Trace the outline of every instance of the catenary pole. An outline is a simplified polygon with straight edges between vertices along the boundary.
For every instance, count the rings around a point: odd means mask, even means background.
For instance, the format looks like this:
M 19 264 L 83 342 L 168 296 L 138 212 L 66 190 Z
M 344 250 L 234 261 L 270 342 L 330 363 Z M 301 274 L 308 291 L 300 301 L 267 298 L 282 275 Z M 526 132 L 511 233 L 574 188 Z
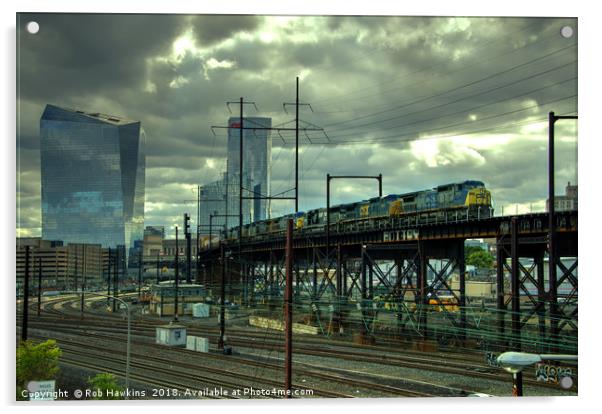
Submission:
M 161 253 L 157 252 L 156 263 L 156 283 L 159 284 L 160 282 L 160 254 Z
M 141 296 L 142 280 L 143 257 L 143 254 L 142 247 L 140 247 L 139 252 L 138 265 L 139 263 L 138 276 L 138 298 L 140 301 Z
M 298 165 L 299 159 L 298 155 L 299 151 L 299 78 L 297 75 L 296 80 L 296 97 L 295 106 L 296 110 L 295 123 L 295 213 L 298 213 L 299 209 L 298 204 L 298 188 L 299 184 L 298 175 Z
M 285 382 L 284 386 L 287 398 L 291 398 L 292 376 L 292 280 L 293 250 L 292 242 L 293 230 L 293 220 L 289 219 L 287 222 L 286 247 L 286 254 L 285 275 L 286 279 L 285 296 L 285 313 L 284 317 L 285 321 Z
M 196 283 L 200 283 L 200 227 L 201 229 L 200 222 L 200 209 L 201 191 L 201 187 L 199 184 L 197 187 L 197 217 L 196 226 L 197 230 L 196 235 L 196 256 L 195 254 L 196 262 L 196 267 L 195 265 L 196 273 Z
M 110 306 L 111 296 L 111 274 L 112 256 L 112 252 L 110 246 L 108 249 L 108 254 L 107 265 L 108 263 L 107 270 L 107 307 Z
M 224 348 L 225 322 L 225 290 L 226 260 L 224 248 L 224 244 L 220 242 L 220 247 L 221 269 L 220 294 L 220 312 L 219 316 L 220 320 L 219 336 L 218 343 L 218 349 L 223 350 Z
M 186 283 L 191 284 L 191 244 L 190 221 L 190 216 L 188 213 L 184 213 L 184 228 L 185 232 L 186 252 Z
M 24 276 L 23 291 L 22 314 L 22 322 L 21 337 L 22 341 L 26 341 L 28 338 L 28 325 L 29 291 L 29 278 L 30 246 L 25 246 L 25 261 Z
M 560 315 L 558 303 L 557 258 L 556 246 L 555 223 L 555 125 L 556 121 L 564 119 L 578 119 L 577 115 L 559 116 L 552 111 L 549 115 L 548 158 L 548 222 L 549 283 L 550 323 L 550 330 L 552 342 L 552 349 L 557 351 L 559 336 L 559 323 Z
M 175 275 L 175 290 L 174 305 L 175 303 L 174 312 L 174 321 L 178 322 L 178 297 L 179 291 L 178 293 L 179 281 L 179 257 L 178 234 L 178 225 L 175 228 L 175 236 L 176 236 L 175 240 L 176 244 L 175 253 L 175 261 L 174 265 Z
M 85 293 L 86 285 L 86 245 L 83 245 L 82 249 L 83 251 L 82 275 L 82 288 L 81 295 L 80 314 L 80 318 L 83 318 L 84 314 Z
M 37 315 L 39 318 L 41 311 L 42 288 L 42 258 L 38 256 L 38 292 L 37 311 Z
M 118 285 L 119 279 L 118 281 L 119 273 L 118 275 L 119 265 L 119 248 L 118 246 L 115 250 L 115 256 L 113 262 L 113 294 L 112 296 L 114 297 L 113 302 L 113 312 L 116 312 L 117 307 L 117 303 L 115 299 L 116 298 L 118 297 Z

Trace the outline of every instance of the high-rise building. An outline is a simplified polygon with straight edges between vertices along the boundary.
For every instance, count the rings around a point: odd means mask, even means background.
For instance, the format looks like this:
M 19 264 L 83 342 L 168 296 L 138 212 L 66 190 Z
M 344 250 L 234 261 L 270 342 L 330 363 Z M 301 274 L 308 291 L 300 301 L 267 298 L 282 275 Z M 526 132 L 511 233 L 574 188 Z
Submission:
M 209 224 L 212 228 L 212 234 L 216 235 L 220 233 L 226 224 L 228 228 L 239 226 L 239 188 L 240 184 L 238 174 L 230 175 L 224 173 L 222 179 L 202 186 L 200 196 L 200 233 L 207 235 L 210 233 Z M 244 199 L 243 202 L 243 223 L 245 224 L 250 222 L 253 215 L 253 200 Z M 246 176 L 246 180 L 242 186 L 250 187 L 251 182 Z
M 91 113 L 47 105 L 40 121 L 42 224 L 42 238 L 48 240 L 61 240 L 65 243 L 96 243 L 106 247 L 126 246 L 126 254 L 143 238 L 145 183 L 145 134 L 140 122 L 97 113 Z
M 271 134 L 269 128 L 271 128 L 271 118 L 255 117 L 243 117 L 243 178 L 247 178 L 250 182 L 250 186 L 244 186 L 243 197 L 257 197 L 252 200 L 250 209 L 252 213 L 251 221 L 265 220 L 269 215 L 269 210 L 270 203 L 264 198 L 270 195 L 271 139 Z M 227 170 L 229 177 L 239 176 L 240 170 L 240 117 L 233 117 L 228 120 L 228 137 Z M 249 222 L 243 216 L 244 223 Z

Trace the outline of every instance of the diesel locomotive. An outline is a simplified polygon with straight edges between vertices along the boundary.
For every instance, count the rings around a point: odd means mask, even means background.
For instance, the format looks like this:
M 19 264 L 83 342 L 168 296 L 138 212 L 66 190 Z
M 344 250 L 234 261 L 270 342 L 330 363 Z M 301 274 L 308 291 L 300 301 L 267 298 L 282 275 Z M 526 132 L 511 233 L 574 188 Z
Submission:
M 395 228 L 449 221 L 460 221 L 493 217 L 491 194 L 482 181 L 468 180 L 463 182 L 441 185 L 431 189 L 403 194 L 392 194 L 382 197 L 377 197 L 352 203 L 330 206 L 330 232 L 349 232 L 376 229 Z M 320 208 L 250 223 L 243 226 L 241 234 L 242 238 L 260 238 L 285 232 L 288 219 L 293 219 L 296 232 L 324 232 L 327 221 L 326 208 Z M 239 230 L 236 226 L 228 231 L 227 238 L 231 240 L 238 238 Z

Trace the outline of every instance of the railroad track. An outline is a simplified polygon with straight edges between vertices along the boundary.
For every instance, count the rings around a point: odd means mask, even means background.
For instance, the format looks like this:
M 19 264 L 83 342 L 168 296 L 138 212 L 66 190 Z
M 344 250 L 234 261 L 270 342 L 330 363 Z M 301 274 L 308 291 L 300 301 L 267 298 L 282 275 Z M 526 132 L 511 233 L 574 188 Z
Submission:
M 356 350 L 367 353 L 392 354 L 402 355 L 408 359 L 412 354 L 417 358 L 424 358 L 425 353 L 411 350 L 394 350 L 381 345 L 377 346 L 373 345 L 363 345 L 337 340 L 316 337 L 306 338 L 299 336 L 295 336 L 295 344 L 307 344 L 313 348 L 321 344 L 330 347 L 341 347 L 342 352 L 347 352 L 348 349 Z M 433 359 L 437 359 L 446 364 L 456 360 L 458 366 L 464 366 L 467 364 L 481 365 L 483 360 L 483 354 L 472 354 L 468 356 L 464 352 L 460 355 L 452 353 L 429 353 L 427 362 L 432 365 Z M 228 337 L 234 340 L 246 341 L 250 338 L 260 339 L 265 342 L 270 341 L 274 343 L 282 341 L 282 334 L 262 333 L 246 329 L 228 328 Z M 107 323 L 107 319 L 123 320 L 123 315 L 118 315 L 110 314 L 106 316 L 94 313 L 90 313 L 89 317 L 87 313 L 84 319 L 88 322 L 95 322 L 104 323 L 112 328 L 115 325 Z M 133 329 L 145 329 L 143 328 L 153 329 L 157 326 L 165 323 L 152 318 L 145 320 L 136 320 Z M 205 326 L 190 326 L 189 324 L 188 329 L 193 333 L 201 333 L 205 335 L 218 335 L 219 329 L 215 327 Z M 72 318 L 78 318 L 79 312 L 72 314 Z M 71 314 L 64 314 L 65 317 L 71 316 Z
M 505 373 L 484 365 L 484 355 L 472 354 L 467 356 L 450 353 L 423 353 L 416 351 L 405 350 L 401 351 L 388 349 L 380 345 L 362 345 L 324 338 L 296 336 L 294 342 L 294 352 L 306 355 L 403 367 L 472 377 L 509 383 L 511 379 Z M 105 333 L 125 333 L 125 322 L 123 315 L 111 314 L 102 314 L 86 310 L 84 321 L 79 318 L 79 299 L 63 299 L 47 305 L 53 307 L 54 312 L 40 317 L 40 322 L 51 323 L 72 332 L 83 329 L 100 331 L 104 329 Z M 261 333 L 239 328 L 228 328 L 228 343 L 232 345 L 279 352 L 283 351 L 282 334 Z M 132 323 L 132 334 L 144 336 L 153 335 L 155 327 L 165 323 L 154 318 L 143 318 Z M 189 334 L 199 334 L 215 340 L 218 334 L 217 328 L 206 326 L 188 326 Z M 524 383 L 539 387 L 553 387 L 526 378 Z M 84 322 L 80 325 L 74 323 L 74 321 Z M 61 313 L 60 318 L 55 312 Z M 107 300 L 101 297 L 99 301 Z M 62 301 L 62 305 L 55 303 Z M 35 317 L 30 324 L 35 322 Z
M 66 348 L 61 343 L 61 350 L 64 351 L 60 358 L 60 363 L 76 367 L 88 369 L 94 371 L 100 371 L 112 374 L 123 379 L 125 378 L 123 367 L 124 363 L 120 361 L 120 367 L 116 368 L 112 365 L 116 362 L 114 358 L 109 360 L 105 358 L 100 359 L 95 355 L 93 361 L 86 360 L 92 357 L 85 352 Z M 157 380 L 157 375 L 152 375 L 147 371 L 143 373 L 134 372 L 130 372 L 130 380 L 134 380 L 152 386 L 164 389 L 175 389 L 184 395 L 190 388 L 189 384 L 185 384 L 180 381 L 165 379 L 165 375 L 161 375 L 161 380 Z M 47 339 L 39 336 L 33 336 L 36 340 L 41 341 Z M 219 396 L 207 395 L 208 398 L 218 399 L 223 398 Z
M 264 383 L 273 387 L 280 387 L 282 382 L 250 375 L 245 375 L 238 371 L 231 371 L 213 368 L 204 365 L 194 364 L 200 359 L 210 359 L 215 360 L 219 363 L 228 363 L 244 365 L 250 367 L 272 370 L 276 376 L 281 375 L 283 365 L 272 362 L 271 363 L 233 356 L 227 356 L 205 353 L 201 354 L 184 349 L 177 349 L 177 353 L 187 358 L 185 362 L 179 362 L 173 358 L 173 352 L 168 356 L 154 356 L 149 353 L 133 353 L 132 357 L 140 358 L 146 360 L 173 366 L 178 366 L 184 369 L 194 368 L 201 371 L 213 373 L 219 375 L 234 376 L 247 382 L 239 386 L 251 383 Z M 393 386 L 379 384 L 374 382 L 358 380 L 348 375 L 320 372 L 308 369 L 295 368 L 295 375 L 317 378 L 321 380 L 337 383 L 339 387 L 344 386 L 356 389 L 366 389 L 381 392 L 388 396 L 421 397 L 431 397 L 437 395 Z M 89 351 L 105 352 L 107 348 L 92 345 L 88 342 L 82 342 L 71 339 L 61 339 L 62 347 L 66 343 L 71 345 L 75 344 Z M 165 353 L 167 347 L 139 340 L 132 340 L 132 344 L 138 349 L 146 348 Z M 336 398 L 344 398 L 353 397 L 353 395 L 312 388 L 316 396 Z M 86 332 L 86 337 L 98 340 L 107 340 L 116 342 L 123 347 L 123 338 L 118 336 L 112 336 L 93 334 Z M 302 389 L 307 388 L 297 383 L 293 388 Z
M 340 342 L 333 344 L 316 345 L 310 339 L 303 341 L 295 339 L 293 347 L 296 352 L 319 356 L 327 356 L 331 354 L 346 355 L 347 359 L 356 360 L 360 359 L 365 362 L 395 362 L 399 363 L 406 362 L 422 363 L 431 365 L 435 362 L 453 368 L 465 370 L 468 362 L 476 368 L 484 368 L 483 365 L 473 360 L 446 359 L 445 355 L 441 356 L 429 354 L 428 356 L 405 355 L 381 354 L 375 357 L 374 352 L 380 352 L 384 350 L 372 347 L 364 349 L 353 347 L 348 347 Z M 258 348 L 270 350 L 282 350 L 282 339 L 278 340 L 266 339 L 265 335 L 253 335 L 247 331 L 245 335 L 233 334 L 232 330 L 228 330 L 228 343 L 233 345 Z M 72 320 L 56 321 L 49 321 L 57 325 L 63 325 L 72 330 L 93 330 L 126 333 L 126 327 L 119 319 L 119 326 L 114 323 L 98 323 L 94 321 L 77 319 L 75 325 Z M 144 324 L 136 323 L 131 328 L 133 334 L 154 334 L 154 329 L 163 323 Z M 187 329 L 190 334 L 203 335 L 216 340 L 219 332 L 213 329 L 209 333 L 209 329 L 189 326 Z M 38 322 L 34 320 L 29 324 Z
M 328 346 L 340 346 L 346 349 L 354 349 L 360 351 L 402 355 L 406 357 L 413 355 L 419 358 L 424 358 L 425 352 L 409 349 L 397 349 L 392 346 L 392 342 L 387 340 L 382 344 L 376 345 L 356 344 L 346 339 L 311 337 L 295 336 L 295 343 L 314 345 L 321 344 Z M 468 364 L 477 366 L 482 364 L 484 360 L 483 353 L 463 349 L 461 353 L 449 352 L 428 352 L 428 363 L 432 363 L 434 358 L 445 363 L 452 361 L 457 361 L 459 365 L 464 366 Z M 239 336 L 243 341 L 250 337 L 260 338 L 266 340 L 282 341 L 282 334 L 267 332 L 257 332 L 250 329 L 228 327 L 228 336 L 232 338 Z M 63 303 L 62 308 L 64 312 L 61 313 L 55 309 L 51 310 L 53 314 L 59 313 L 66 317 L 75 317 L 80 316 L 79 299 L 72 299 Z M 106 322 L 107 319 L 124 319 L 122 314 L 103 313 L 93 312 L 85 309 L 84 314 L 87 320 L 91 318 Z M 152 328 L 163 323 L 155 318 L 138 315 L 135 323 L 139 326 L 147 326 Z M 212 326 L 188 326 L 188 329 L 201 329 L 204 334 L 219 334 L 219 328 Z M 91 300 L 97 302 L 105 301 L 105 298 L 95 298 Z
M 293 345 L 293 352 L 305 355 L 358 362 L 362 362 L 422 370 L 427 370 L 455 375 L 468 376 L 483 379 L 499 381 L 506 383 L 511 383 L 511 378 L 499 369 L 488 367 L 481 363 L 454 360 L 446 361 L 440 357 L 435 357 L 430 354 L 418 357 L 414 355 L 404 355 L 378 354 L 348 350 L 343 346 L 337 345 L 332 347 L 298 344 L 296 340 Z M 126 326 L 122 322 L 118 325 L 104 323 L 97 325 L 78 324 L 74 324 L 70 321 L 60 321 L 55 325 L 62 325 L 61 330 L 74 333 L 85 332 L 88 336 L 92 332 L 100 332 L 125 335 L 126 331 Z M 262 338 L 245 337 L 228 334 L 228 344 L 240 347 L 272 351 L 283 352 L 284 348 L 281 341 L 267 341 Z M 146 337 L 154 335 L 154 330 L 156 325 L 138 326 L 132 326 L 132 334 Z M 214 343 L 217 339 L 217 334 L 210 334 L 204 329 L 189 327 L 187 333 L 210 337 Z M 524 383 L 540 387 L 554 387 L 554 385 L 541 383 L 534 380 L 525 378 Z M 34 323 L 32 326 L 44 327 Z
M 214 368 L 198 363 L 199 353 L 181 349 L 174 352 L 185 354 L 186 361 L 175 359 L 173 351 L 168 355 L 158 356 L 147 353 L 132 352 L 130 366 L 145 374 L 137 373 L 140 381 L 164 387 L 177 384 L 176 388 L 184 390 L 194 388 L 190 385 L 195 382 L 208 387 L 220 387 L 229 389 L 260 388 L 268 389 L 272 388 L 281 389 L 284 382 L 242 373 L 238 371 Z M 68 359 L 66 362 L 80 364 L 84 360 L 93 359 L 93 362 L 87 361 L 83 363 L 86 367 L 106 371 L 105 367 L 117 364 L 122 370 L 112 368 L 109 372 L 119 373 L 123 378 L 123 367 L 125 363 L 125 352 L 107 354 L 107 347 L 94 346 L 87 342 L 78 341 L 71 339 L 56 339 Z M 293 388 L 305 394 L 309 391 L 313 397 L 332 398 L 353 398 L 355 395 L 304 386 L 299 384 L 293 384 Z M 166 374 L 191 381 L 186 383 L 181 382 L 163 383 L 156 380 L 159 375 L 162 380 Z M 151 348 L 158 348 L 162 351 L 166 351 L 166 347 L 158 345 L 154 346 L 138 341 L 133 341 L 138 350 L 142 345 Z M 95 338 L 109 339 L 116 343 L 116 338 L 94 335 Z M 265 364 L 252 363 L 247 365 L 266 368 Z M 42 340 L 47 338 L 36 334 L 35 339 Z M 282 366 L 273 365 L 278 371 L 282 371 Z M 215 374 L 215 376 L 202 375 L 198 372 Z M 229 380 L 223 378 L 236 378 L 237 382 Z M 215 355 L 209 355 L 215 359 L 221 359 Z M 117 343 L 123 346 L 123 341 Z M 89 351 L 94 351 L 93 356 Z

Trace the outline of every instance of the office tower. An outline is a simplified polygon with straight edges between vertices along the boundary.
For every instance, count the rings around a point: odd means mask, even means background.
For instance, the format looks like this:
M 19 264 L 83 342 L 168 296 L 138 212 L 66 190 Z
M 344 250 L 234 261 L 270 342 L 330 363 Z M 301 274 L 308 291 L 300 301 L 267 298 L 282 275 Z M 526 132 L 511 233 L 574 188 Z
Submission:
M 230 177 L 227 173 L 224 173 L 221 179 L 202 186 L 200 197 L 200 230 L 201 234 L 208 235 L 210 232 L 209 224 L 212 228 L 210 233 L 217 235 L 223 231 L 224 225 L 230 228 L 239 226 L 239 177 L 237 173 Z M 243 200 L 243 223 L 249 223 L 253 215 L 253 213 L 251 200 Z M 251 183 L 248 177 L 242 186 L 250 187 Z M 226 206 L 226 201 L 225 194 L 228 194 Z M 232 217 L 225 217 L 227 215 Z
M 243 196 L 248 197 L 255 197 L 251 202 L 252 215 L 249 221 L 256 221 L 266 219 L 269 215 L 268 211 L 270 203 L 264 198 L 270 195 L 271 138 L 270 130 L 271 126 L 271 118 L 253 117 L 243 117 L 243 180 L 249 179 L 250 183 L 249 187 L 244 185 Z M 240 117 L 229 118 L 228 124 L 227 171 L 229 177 L 237 176 L 240 172 Z M 247 216 L 243 215 L 243 222 L 248 224 Z
M 41 186 L 42 208 L 42 238 L 48 240 L 61 240 L 65 243 L 97 243 L 105 247 L 125 246 L 126 255 L 143 238 L 145 181 L 145 134 L 140 122 L 97 113 L 91 113 L 47 105 L 40 121 Z

